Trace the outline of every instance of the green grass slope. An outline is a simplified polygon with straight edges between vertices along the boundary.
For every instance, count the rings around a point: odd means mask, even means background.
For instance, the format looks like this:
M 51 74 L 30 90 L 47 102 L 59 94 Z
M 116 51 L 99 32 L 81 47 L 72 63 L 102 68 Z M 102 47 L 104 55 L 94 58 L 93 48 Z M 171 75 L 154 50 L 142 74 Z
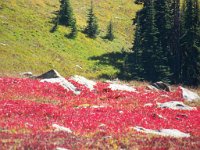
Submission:
M 118 70 L 108 65 L 97 65 L 98 60 L 91 60 L 88 58 L 95 56 L 100 56 L 107 53 L 115 51 L 120 51 L 123 47 L 127 48 L 131 47 L 133 36 L 133 32 L 132 19 L 139 8 L 138 6 L 134 4 L 132 0 L 94 0 L 95 12 L 98 19 L 101 32 L 97 39 L 90 39 L 80 32 L 86 26 L 87 11 L 90 6 L 90 0 L 78 1 L 80 0 L 71 0 L 71 4 L 73 8 L 77 21 L 79 30 L 78 37 L 74 40 L 68 39 L 64 36 L 70 31 L 64 27 L 59 26 L 59 30 L 54 33 L 49 32 L 53 25 L 51 22 L 55 16 L 55 12 L 59 9 L 59 0 L 1 0 L 0 3 L 0 75 L 9 75 L 7 74 L 15 75 L 21 72 L 27 71 L 31 71 L 34 73 L 40 73 L 52 68 L 56 69 L 62 74 L 66 76 L 77 74 L 83 75 L 90 78 L 96 78 L 103 74 L 107 74 L 112 77 Z M 113 20 L 114 28 L 114 32 L 116 39 L 112 42 L 106 40 L 102 38 L 106 33 L 107 24 L 111 18 Z M 81 66 L 82 69 L 78 68 L 77 65 Z

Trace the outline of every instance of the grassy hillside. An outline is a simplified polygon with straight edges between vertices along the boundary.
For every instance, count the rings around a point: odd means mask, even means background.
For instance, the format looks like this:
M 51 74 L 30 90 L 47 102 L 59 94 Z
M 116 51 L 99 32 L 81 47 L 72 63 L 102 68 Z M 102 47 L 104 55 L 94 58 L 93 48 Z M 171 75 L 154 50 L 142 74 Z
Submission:
M 90 39 L 80 32 L 75 40 L 67 39 L 64 34 L 69 33 L 69 29 L 60 26 L 58 30 L 54 33 L 49 32 L 53 25 L 51 22 L 55 16 L 55 12 L 59 9 L 59 0 L 1 0 L 0 3 L 0 75 L 5 75 L 9 74 L 14 75 L 18 74 L 19 72 L 30 71 L 37 74 L 52 68 L 56 69 L 64 75 L 71 76 L 69 75 L 79 74 L 91 78 L 96 78 L 103 74 L 107 74 L 112 77 L 118 70 L 117 70 L 111 66 L 105 65 L 97 65 L 98 60 L 95 61 L 88 59 L 94 56 L 98 56 L 115 51 L 120 51 L 123 47 L 127 48 L 131 47 L 133 36 L 132 18 L 134 17 L 135 13 L 139 8 L 138 6 L 134 4 L 132 0 L 94 0 L 95 12 L 98 19 L 101 33 L 96 40 Z M 87 11 L 90 6 L 90 0 L 78 1 L 80 0 L 71 0 L 72 6 L 77 20 L 79 32 L 85 27 Z M 106 34 L 106 27 L 111 17 L 114 24 L 114 32 L 116 39 L 112 42 L 100 38 Z M 82 69 L 75 66 L 80 65 Z

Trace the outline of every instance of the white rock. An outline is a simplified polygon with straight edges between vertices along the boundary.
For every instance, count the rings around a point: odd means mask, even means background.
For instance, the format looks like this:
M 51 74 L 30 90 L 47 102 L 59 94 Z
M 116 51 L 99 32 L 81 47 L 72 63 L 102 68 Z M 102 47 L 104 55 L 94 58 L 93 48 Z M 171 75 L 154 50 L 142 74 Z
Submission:
M 106 127 L 106 124 L 101 123 L 98 127 Z
M 57 146 L 56 150 L 69 150 L 69 149 L 58 147 Z
M 114 91 L 117 90 L 125 91 L 132 92 L 136 92 L 136 89 L 130 86 L 122 84 L 115 84 L 113 83 L 109 85 L 109 88 Z
M 53 127 L 56 128 L 57 131 L 63 131 L 68 133 L 72 133 L 72 130 L 68 128 L 55 124 L 52 124 Z
M 124 112 L 123 111 L 119 111 L 120 114 L 124 114 Z
M 136 130 L 136 131 L 150 134 L 154 134 L 162 136 L 169 136 L 178 138 L 189 137 L 190 137 L 190 134 L 189 133 L 185 133 L 180 131 L 176 129 L 166 129 L 156 130 L 148 129 L 141 127 L 137 126 L 133 128 Z
M 171 101 L 169 102 L 161 103 L 157 103 L 158 107 L 163 108 L 169 108 L 175 110 L 197 110 L 197 108 L 195 107 L 191 107 L 187 105 L 186 106 L 183 102 L 175 101 Z
M 32 72 L 24 72 L 19 74 L 22 76 L 30 77 L 33 76 Z
M 80 95 L 80 91 L 71 83 L 64 78 L 62 77 L 58 78 L 56 78 L 44 79 L 40 80 L 40 82 L 46 82 L 53 83 L 57 83 L 64 88 L 64 89 L 73 91 L 74 93 L 78 95 L 79 93 Z
M 85 79 L 87 78 L 80 76 L 76 75 L 70 78 L 75 81 L 76 81 L 76 82 L 85 86 L 91 90 L 91 91 L 94 90 L 94 87 L 96 84 L 97 83 L 91 80 Z
M 183 98 L 187 101 L 195 101 L 200 100 L 200 96 L 198 94 L 191 91 L 185 88 L 181 87 L 180 87 L 182 91 Z
M 143 107 L 150 107 L 154 105 L 151 103 L 147 103 L 143 105 L 145 106 Z
M 101 105 L 95 105 L 91 106 L 91 108 L 105 108 L 107 106 Z

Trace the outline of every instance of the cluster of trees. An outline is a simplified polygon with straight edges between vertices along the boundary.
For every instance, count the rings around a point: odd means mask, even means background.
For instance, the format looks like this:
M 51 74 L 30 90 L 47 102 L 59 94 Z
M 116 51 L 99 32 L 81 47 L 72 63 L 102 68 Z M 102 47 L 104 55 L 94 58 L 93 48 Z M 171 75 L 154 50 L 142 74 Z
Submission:
M 182 6 L 180 6 L 180 0 L 136 0 L 135 3 L 138 4 L 143 4 L 143 9 L 136 13 L 136 17 L 134 20 L 134 24 L 136 25 L 136 29 L 133 47 L 132 49 L 133 53 L 129 57 L 128 61 L 130 66 L 131 77 L 143 80 L 148 80 L 153 82 L 160 80 L 176 83 L 183 83 L 189 85 L 200 85 L 200 27 L 199 4 L 198 0 L 184 0 Z
M 54 24 L 55 24 L 51 31 L 51 32 L 55 32 L 57 30 L 58 26 L 59 25 L 61 25 L 72 28 L 71 29 L 71 33 L 67 36 L 70 38 L 74 38 L 76 37 L 78 32 L 77 27 L 76 20 L 73 13 L 73 10 L 70 4 L 70 0 L 61 0 L 60 3 L 61 3 L 59 12 L 56 19 L 55 18 Z M 93 3 L 91 0 L 91 6 L 89 10 L 88 9 L 88 14 L 87 25 L 83 32 L 89 37 L 92 38 L 96 38 L 99 33 L 98 24 L 96 16 L 95 17 Z M 112 41 L 114 38 L 112 21 L 110 21 L 108 26 L 107 29 L 107 33 L 105 37 L 107 39 Z

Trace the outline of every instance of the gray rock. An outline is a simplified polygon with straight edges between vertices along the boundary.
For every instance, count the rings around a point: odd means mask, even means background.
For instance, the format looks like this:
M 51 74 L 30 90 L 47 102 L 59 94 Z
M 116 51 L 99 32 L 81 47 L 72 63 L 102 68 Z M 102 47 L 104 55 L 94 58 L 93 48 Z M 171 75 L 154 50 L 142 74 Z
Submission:
M 170 92 L 171 90 L 170 86 L 165 83 L 161 81 L 153 83 L 150 85 L 152 86 L 158 89 L 158 90 L 162 90 Z
M 36 77 L 38 79 L 47 79 L 56 78 L 60 78 L 61 76 L 56 70 L 52 69 L 53 70 L 50 70 L 47 72 L 43 74 Z

